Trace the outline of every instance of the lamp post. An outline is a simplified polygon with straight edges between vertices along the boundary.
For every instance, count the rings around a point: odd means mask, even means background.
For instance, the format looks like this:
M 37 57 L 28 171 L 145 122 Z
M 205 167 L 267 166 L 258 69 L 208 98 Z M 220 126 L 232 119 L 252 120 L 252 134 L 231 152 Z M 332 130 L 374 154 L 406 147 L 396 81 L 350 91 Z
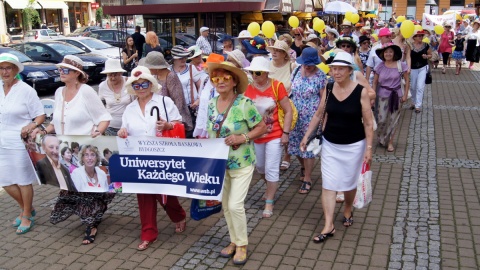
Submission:
M 435 0 L 427 0 L 425 4 L 425 13 L 432 14 L 432 7 L 437 6 L 437 2 L 436 4 Z

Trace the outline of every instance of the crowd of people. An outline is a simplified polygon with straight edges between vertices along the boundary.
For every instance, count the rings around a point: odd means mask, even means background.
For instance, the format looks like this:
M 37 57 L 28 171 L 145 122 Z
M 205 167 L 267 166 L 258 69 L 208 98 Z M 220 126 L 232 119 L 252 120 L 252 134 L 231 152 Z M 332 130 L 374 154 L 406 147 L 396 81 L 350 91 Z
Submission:
M 208 40 L 209 27 L 201 27 L 196 46 L 187 48 L 177 45 L 171 49 L 172 63 L 166 61 L 156 33 L 150 31 L 143 37 L 138 31 L 127 38 L 121 61 L 107 60 L 103 73 L 108 76 L 99 86 L 98 94 L 88 83 L 88 76 L 83 70 L 84 62 L 76 56 L 68 55 L 57 65 L 61 80 L 66 85 L 56 90 L 53 120 L 46 126 L 42 125 L 45 119 L 42 105 L 34 89 L 18 79 L 17 74 L 23 70 L 23 65 L 14 55 L 3 53 L 0 58 L 0 170 L 12 172 L 0 175 L 0 184 L 19 205 L 19 214 L 12 223 L 18 234 L 27 233 L 34 225 L 36 212 L 33 206 L 33 182 L 36 178 L 22 139 L 35 138 L 37 134 L 43 135 L 42 146 L 47 156 L 42 162 L 50 166 L 48 171 L 38 172 L 47 175 L 65 175 L 57 184 L 61 189 L 50 218 L 51 223 L 56 224 L 75 214 L 85 226 L 84 245 L 93 243 L 104 214 L 115 195 L 96 191 L 109 184 L 103 171 L 97 167 L 104 162 L 96 146 L 72 144 L 61 149 L 57 138 L 48 134 L 100 136 L 156 136 L 182 125 L 185 131 L 184 138 L 222 138 L 229 149 L 223 189 L 222 207 L 232 242 L 220 252 L 219 256 L 233 259 L 234 264 L 244 264 L 247 260 L 248 234 L 244 203 L 255 168 L 266 185 L 262 218 L 272 218 L 281 171 L 289 170 L 292 156 L 296 157 L 300 164 L 298 193 L 307 195 L 314 187 L 313 173 L 315 158 L 321 158 L 322 205 L 325 215 L 325 226 L 313 240 L 317 244 L 335 235 L 334 209 L 336 203 L 344 202 L 342 226 L 353 226 L 353 203 L 362 166 L 371 162 L 374 139 L 389 152 L 395 151 L 394 139 L 403 104 L 408 102 L 409 91 L 413 95 L 409 108 L 421 113 L 427 74 L 430 68 L 437 66 L 441 54 L 444 74 L 451 54 L 457 62 L 457 74 L 464 58 L 472 65 L 479 62 L 480 21 L 473 22 L 469 33 L 456 32 L 456 40 L 449 24 L 444 24 L 445 32 L 439 37 L 426 30 L 416 30 L 412 38 L 405 39 L 397 27 L 379 21 L 373 25 L 354 24 L 344 20 L 339 30 L 327 27 L 324 38 L 307 27 L 296 27 L 288 34 L 278 34 L 271 40 L 261 35 L 252 37 L 245 29 L 236 38 L 228 35 L 222 39 L 224 46 L 222 54 L 213 53 Z M 176 234 L 186 230 L 186 213 L 176 196 L 157 194 L 137 194 L 141 225 L 139 250 L 146 250 L 157 238 L 157 201 L 161 204 L 174 225 Z M 323 148 L 320 155 L 306 150 L 308 138 L 319 130 L 323 131 Z M 153 107 L 160 107 L 158 118 L 150 113 Z M 424 36 L 430 36 L 430 43 L 424 43 Z M 112 155 L 108 149 L 103 156 Z M 372 34 L 378 34 L 378 42 Z

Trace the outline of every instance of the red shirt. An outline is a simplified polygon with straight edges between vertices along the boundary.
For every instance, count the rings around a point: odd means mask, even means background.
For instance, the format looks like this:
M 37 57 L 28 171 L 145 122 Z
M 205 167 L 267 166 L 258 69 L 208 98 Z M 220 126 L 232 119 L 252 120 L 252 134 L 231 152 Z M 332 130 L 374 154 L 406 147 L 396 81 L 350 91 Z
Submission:
M 252 99 L 256 107 L 263 118 L 263 120 L 267 126 L 267 133 L 253 142 L 258 143 L 265 143 L 274 139 L 281 138 L 283 131 L 279 123 L 278 118 L 277 97 L 279 101 L 288 96 L 287 92 L 283 84 L 277 80 L 273 80 L 273 84 L 275 89 L 275 93 L 274 94 L 272 86 L 271 86 L 263 91 L 258 90 L 251 84 L 248 86 L 244 95 Z

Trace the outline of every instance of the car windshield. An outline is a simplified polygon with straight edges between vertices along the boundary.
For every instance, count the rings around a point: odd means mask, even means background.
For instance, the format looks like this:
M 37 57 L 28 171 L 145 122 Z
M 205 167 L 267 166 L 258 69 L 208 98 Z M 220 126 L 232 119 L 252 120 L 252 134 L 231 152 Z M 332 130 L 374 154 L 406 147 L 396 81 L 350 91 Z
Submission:
M 33 60 L 24 54 L 16 50 L 10 50 L 6 51 L 0 50 L 0 53 L 2 53 L 6 52 L 14 55 L 18 58 L 20 62 L 24 63 L 25 62 L 33 62 Z
M 61 43 L 46 43 L 46 45 L 50 47 L 56 51 L 63 56 L 68 55 L 74 54 L 78 54 L 85 53 L 84 51 L 74 46 Z
M 58 36 L 58 35 L 55 31 L 48 29 L 47 28 L 47 32 L 49 36 Z
M 83 32 L 88 28 L 86 27 L 79 27 L 81 28 L 77 28 L 73 33 L 74 34 L 79 34 Z
M 80 41 L 89 47 L 98 50 L 110 48 L 112 48 L 114 47 L 100 40 L 94 39 L 84 39 Z

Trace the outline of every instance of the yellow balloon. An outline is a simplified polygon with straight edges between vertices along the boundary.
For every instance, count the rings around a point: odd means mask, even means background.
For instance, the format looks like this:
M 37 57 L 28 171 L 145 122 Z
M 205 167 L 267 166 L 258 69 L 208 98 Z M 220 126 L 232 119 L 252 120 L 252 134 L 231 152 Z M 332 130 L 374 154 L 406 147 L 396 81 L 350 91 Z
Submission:
M 423 42 L 429 44 L 430 44 L 430 39 L 428 37 L 424 37 L 422 41 Z
M 462 17 L 458 14 L 456 14 L 456 20 L 462 20 Z
M 414 24 L 411 20 L 407 20 L 403 22 L 400 28 L 401 33 L 404 38 L 410 38 L 413 34 L 415 29 L 415 25 Z
M 420 25 L 415 25 L 414 28 L 415 31 L 422 31 L 423 29 L 424 28 Z
M 322 20 L 320 19 L 315 22 L 314 21 L 313 28 L 313 29 L 318 32 L 322 32 L 325 27 L 325 22 Z
M 374 41 L 378 41 L 378 35 L 376 34 L 371 34 L 371 36 L 376 40 Z
M 274 36 L 275 32 L 275 28 L 274 24 L 270 21 L 266 21 L 262 24 L 261 29 L 262 31 L 266 38 L 272 38 Z
M 291 16 L 288 20 L 289 25 L 293 28 L 297 28 L 299 25 L 299 19 L 295 16 Z
M 253 36 L 257 36 L 259 34 L 260 30 L 260 26 L 257 22 L 253 22 L 249 24 L 247 29 L 249 33 Z
M 352 24 L 356 24 L 359 20 L 360 19 L 359 14 L 353 14 L 349 17 L 351 18 L 350 22 L 351 20 Z
M 319 17 L 315 17 L 315 19 L 314 17 L 312 21 L 313 23 L 313 24 L 317 21 L 321 19 Z
M 398 16 L 396 20 L 397 23 L 400 23 L 406 20 L 406 17 L 404 16 Z
M 435 25 L 434 28 L 435 33 L 439 35 L 442 35 L 444 32 L 444 28 L 440 25 Z
M 347 11 L 345 14 L 345 19 L 348 19 L 346 20 L 351 21 L 351 16 L 354 14 L 350 11 Z
M 320 70 L 326 74 L 328 74 L 330 70 L 330 67 L 324 63 L 323 62 L 317 65 L 317 66 Z
M 321 38 L 325 38 L 326 37 L 326 33 L 322 33 L 321 36 Z

